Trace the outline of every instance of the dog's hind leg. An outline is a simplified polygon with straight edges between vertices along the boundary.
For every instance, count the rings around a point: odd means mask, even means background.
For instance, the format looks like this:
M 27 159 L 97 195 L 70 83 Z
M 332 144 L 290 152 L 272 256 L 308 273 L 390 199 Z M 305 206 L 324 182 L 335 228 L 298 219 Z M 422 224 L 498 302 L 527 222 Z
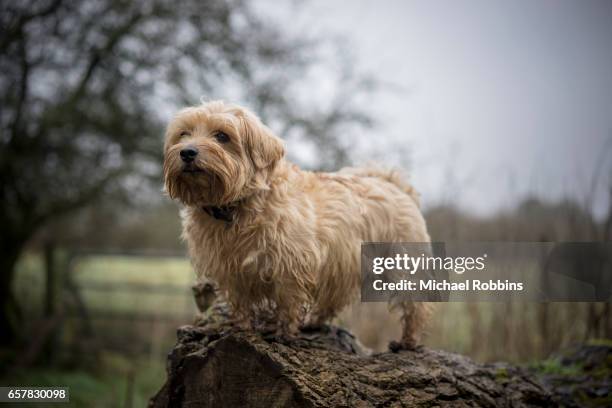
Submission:
M 402 349 L 407 350 L 416 348 L 419 343 L 421 335 L 430 316 L 432 311 L 432 306 L 427 303 L 401 301 L 392 306 L 393 309 L 399 309 L 401 313 L 402 332 L 400 342 L 392 341 L 388 347 L 393 351 L 397 351 Z

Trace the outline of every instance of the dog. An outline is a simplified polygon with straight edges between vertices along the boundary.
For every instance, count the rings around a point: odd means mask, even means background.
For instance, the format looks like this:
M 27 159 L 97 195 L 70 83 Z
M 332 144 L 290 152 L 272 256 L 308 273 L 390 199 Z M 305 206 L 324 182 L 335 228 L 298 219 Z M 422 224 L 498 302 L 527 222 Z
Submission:
M 183 233 L 197 277 L 214 281 L 236 315 L 247 321 L 254 321 L 258 314 L 272 311 L 280 331 L 289 334 L 296 333 L 301 325 L 321 325 L 333 318 L 358 296 L 360 285 L 360 244 L 365 241 L 430 242 L 425 221 L 420 211 L 418 194 L 395 173 L 374 168 L 346 168 L 336 173 L 306 172 L 285 159 L 284 144 L 254 113 L 240 106 L 218 100 L 180 110 L 168 125 L 165 137 L 163 172 L 166 193 L 183 204 L 182 217 Z M 402 311 L 403 330 L 398 347 L 415 348 L 429 313 L 427 304 L 404 302 L 398 304 Z

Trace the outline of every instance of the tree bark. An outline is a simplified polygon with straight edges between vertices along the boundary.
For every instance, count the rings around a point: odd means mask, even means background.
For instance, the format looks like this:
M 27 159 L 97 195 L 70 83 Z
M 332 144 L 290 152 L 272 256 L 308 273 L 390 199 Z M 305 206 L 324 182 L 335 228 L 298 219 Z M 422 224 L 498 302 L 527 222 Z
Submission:
M 349 332 L 330 325 L 316 331 L 302 331 L 295 339 L 283 340 L 258 332 L 242 330 L 225 321 L 226 312 L 223 306 L 217 305 L 198 325 L 181 327 L 178 331 L 178 342 L 169 355 L 167 382 L 150 402 L 150 407 L 308 407 L 353 406 L 360 407 L 383 406 L 393 407 L 408 406 L 466 406 L 489 407 L 554 406 L 550 393 L 526 370 L 504 363 L 481 365 L 463 356 L 421 347 L 415 350 L 369 354 Z
M 11 346 L 17 344 L 19 333 L 18 326 L 21 315 L 19 305 L 13 291 L 13 287 L 16 265 L 26 240 L 19 234 L 11 234 L 9 227 L 1 229 L 3 235 L 0 239 L 0 346 Z
M 3 250 L 0 254 L 0 346 L 10 346 L 16 343 L 18 336 L 17 326 L 20 319 L 20 310 L 17 302 L 12 290 L 16 263 L 19 256 L 20 249 L 15 249 L 8 251 Z

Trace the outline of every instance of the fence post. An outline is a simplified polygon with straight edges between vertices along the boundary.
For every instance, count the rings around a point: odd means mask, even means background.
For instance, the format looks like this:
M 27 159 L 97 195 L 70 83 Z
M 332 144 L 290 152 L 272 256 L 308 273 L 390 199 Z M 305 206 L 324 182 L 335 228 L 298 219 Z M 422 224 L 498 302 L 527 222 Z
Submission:
M 45 287 L 44 316 L 50 326 L 50 330 L 46 347 L 47 354 L 47 358 L 51 363 L 55 360 L 57 341 L 57 329 L 53 323 L 53 321 L 56 317 L 57 309 L 56 310 L 57 302 L 58 280 L 55 253 L 55 244 L 51 241 L 47 241 L 44 246 L 44 259 L 46 280 Z
M 126 386 L 126 390 L 124 406 L 126 408 L 132 408 L 133 406 L 134 387 L 135 377 L 135 368 L 130 368 L 127 373 Z

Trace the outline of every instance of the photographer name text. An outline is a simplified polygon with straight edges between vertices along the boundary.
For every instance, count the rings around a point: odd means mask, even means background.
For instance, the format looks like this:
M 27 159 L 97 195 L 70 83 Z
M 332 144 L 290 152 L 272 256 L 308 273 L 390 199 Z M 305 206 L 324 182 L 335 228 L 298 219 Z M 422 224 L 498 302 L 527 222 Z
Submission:
M 371 271 L 378 276 L 388 271 L 405 277 L 411 277 L 419 272 L 427 272 L 444 271 L 453 272 L 457 275 L 462 275 L 466 272 L 474 271 L 480 273 L 486 273 L 486 266 L 487 254 L 475 257 L 447 257 L 427 256 L 423 253 L 419 256 L 411 256 L 407 254 L 397 254 L 392 257 L 379 257 L 373 258 Z M 418 278 L 414 280 L 404 279 L 397 279 L 390 281 L 379 279 L 374 280 L 372 284 L 375 291 L 457 291 L 461 292 L 470 291 L 524 291 L 524 282 L 517 282 L 506 279 L 467 279 L 457 282 L 445 279 Z

